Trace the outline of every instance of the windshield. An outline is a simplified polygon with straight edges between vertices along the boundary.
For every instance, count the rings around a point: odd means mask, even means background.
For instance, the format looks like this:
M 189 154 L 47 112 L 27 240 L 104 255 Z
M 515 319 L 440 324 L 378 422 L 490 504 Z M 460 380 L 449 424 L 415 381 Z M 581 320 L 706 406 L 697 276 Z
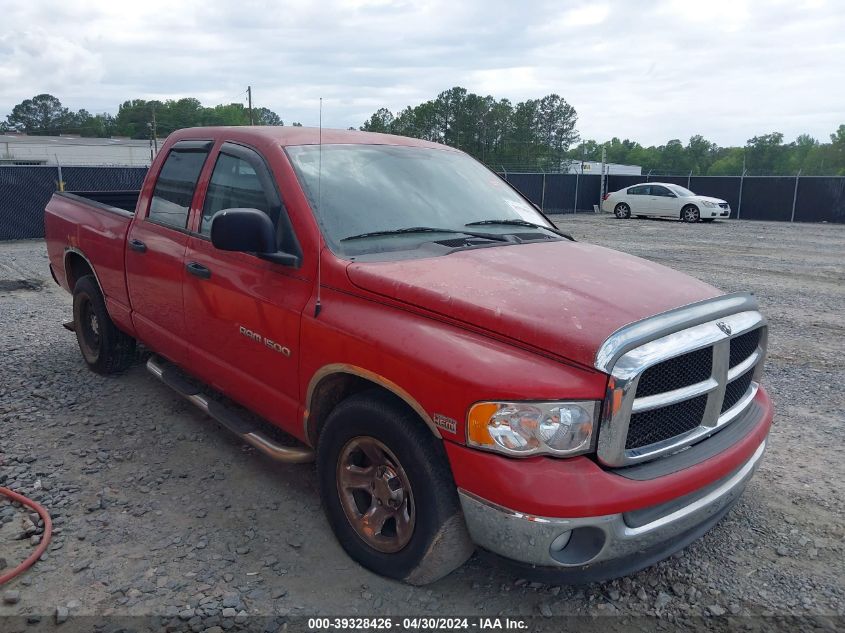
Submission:
M 681 186 L 677 185 L 668 185 L 668 188 L 672 190 L 677 195 L 681 197 L 691 197 L 696 195 L 695 193 Z
M 415 147 L 383 145 L 322 145 L 322 158 L 319 145 L 286 147 L 287 151 L 300 182 L 318 218 L 329 246 L 338 254 L 347 255 L 416 248 L 422 241 L 441 240 L 455 236 L 445 232 L 439 234 L 431 228 L 462 233 L 476 234 L 480 227 L 466 225 L 487 220 L 519 221 L 550 227 L 548 223 L 532 205 L 515 192 L 495 174 L 467 155 L 455 151 Z M 515 225 L 485 223 L 483 231 L 497 236 L 526 230 Z M 396 233 L 400 229 L 420 228 L 427 230 Z

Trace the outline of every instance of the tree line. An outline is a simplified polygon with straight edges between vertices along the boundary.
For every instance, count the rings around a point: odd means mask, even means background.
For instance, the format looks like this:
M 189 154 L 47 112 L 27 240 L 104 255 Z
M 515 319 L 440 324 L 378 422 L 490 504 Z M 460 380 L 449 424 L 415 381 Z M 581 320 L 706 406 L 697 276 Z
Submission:
M 610 141 L 581 140 L 576 129 L 577 111 L 557 94 L 512 104 L 509 100 L 473 94 L 460 86 L 442 92 L 434 99 L 395 113 L 381 107 L 362 125 L 361 130 L 399 134 L 443 143 L 463 150 L 497 170 L 550 171 L 567 170 L 571 164 L 584 160 L 601 161 L 603 148 L 608 162 L 643 166 L 644 173 L 652 171 L 656 174 L 739 175 L 744 171 L 749 175 L 793 175 L 799 172 L 806 175 L 845 175 L 845 125 L 840 125 L 827 143 L 804 133 L 791 142 L 785 142 L 783 133 L 777 132 L 755 136 L 739 147 L 721 147 L 699 135 L 693 135 L 685 145 L 680 139 L 672 139 L 663 145 L 646 147 L 635 141 L 613 137 Z
M 567 171 L 572 163 L 601 160 L 604 149 L 608 162 L 643 166 L 644 173 L 710 175 L 780 175 L 845 175 L 845 123 L 829 136 L 829 142 L 804 134 L 787 143 L 782 133 L 776 132 L 751 137 L 744 146 L 722 147 L 696 134 L 685 143 L 675 138 L 660 146 L 644 146 L 636 141 L 614 137 L 607 141 L 581 140 L 576 128 L 578 112 L 557 93 L 512 104 L 510 100 L 474 94 L 461 87 L 452 87 L 431 100 L 395 113 L 380 107 L 359 129 L 421 138 L 457 147 L 496 169 L 532 171 Z M 249 111 L 241 102 L 204 107 L 198 99 L 156 100 L 133 99 L 119 105 L 116 116 L 108 113 L 92 114 L 84 109 L 70 111 L 55 95 L 39 94 L 16 105 L 0 125 L 0 132 L 15 131 L 36 135 L 78 134 L 89 137 L 123 136 L 138 139 L 151 138 L 154 129 L 159 138 L 183 127 L 250 124 Z M 255 125 L 285 125 L 279 115 L 265 107 L 253 108 L 252 120 Z
M 175 130 L 186 127 L 250 125 L 250 113 L 243 103 L 234 103 L 205 107 L 195 97 L 161 101 L 137 99 L 126 101 L 119 105 L 116 116 L 108 113 L 92 114 L 84 109 L 73 111 L 63 105 L 57 97 L 49 94 L 40 94 L 17 104 L 0 124 L 0 132 L 13 131 L 34 135 L 78 134 L 85 137 L 101 137 L 122 136 L 138 139 L 151 138 L 154 126 L 156 136 L 163 137 Z M 285 125 L 278 114 L 264 106 L 252 110 L 252 120 L 255 125 Z
M 602 144 L 592 140 L 584 141 L 570 151 L 570 156 L 576 160 L 601 160 L 602 146 L 606 149 L 607 162 L 642 165 L 646 174 L 649 170 L 656 174 L 684 174 L 717 176 L 724 175 L 793 175 L 797 174 L 823 176 L 838 175 L 845 176 L 845 125 L 841 125 L 830 136 L 830 142 L 821 142 L 807 134 L 800 135 L 792 142 L 784 142 L 784 134 L 777 132 L 755 136 L 740 147 L 721 147 L 699 135 L 692 136 L 685 146 L 678 138 L 668 141 L 665 145 L 645 147 L 634 141 L 614 137 L 609 142 Z
M 458 148 L 491 165 L 528 165 L 549 170 L 557 170 L 568 163 L 567 152 L 579 138 L 576 128 L 577 114 L 574 108 L 556 93 L 537 99 L 531 99 L 514 104 L 509 100 L 474 94 L 461 87 L 454 87 L 441 93 L 434 99 L 395 113 L 386 108 L 380 108 L 362 125 L 361 130 L 404 135 L 446 144 Z

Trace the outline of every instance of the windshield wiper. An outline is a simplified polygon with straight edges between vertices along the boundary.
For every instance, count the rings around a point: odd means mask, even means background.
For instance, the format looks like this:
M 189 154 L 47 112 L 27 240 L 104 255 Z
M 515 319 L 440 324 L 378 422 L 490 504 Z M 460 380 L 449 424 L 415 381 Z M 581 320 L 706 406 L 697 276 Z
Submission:
M 350 236 L 341 239 L 340 241 L 348 241 L 371 237 L 380 236 L 396 235 L 412 233 L 435 233 L 433 232 L 460 234 L 496 241 L 506 242 L 510 241 L 506 236 L 468 231 L 433 227 L 419 226 L 396 229 L 369 232 Z
M 491 219 L 472 222 L 465 225 L 465 226 L 496 225 L 507 225 L 522 226 L 542 229 L 547 230 L 571 241 L 575 241 L 575 239 L 569 234 L 554 228 L 533 223 L 525 220 L 511 218 L 513 219 L 501 219 L 497 220 Z

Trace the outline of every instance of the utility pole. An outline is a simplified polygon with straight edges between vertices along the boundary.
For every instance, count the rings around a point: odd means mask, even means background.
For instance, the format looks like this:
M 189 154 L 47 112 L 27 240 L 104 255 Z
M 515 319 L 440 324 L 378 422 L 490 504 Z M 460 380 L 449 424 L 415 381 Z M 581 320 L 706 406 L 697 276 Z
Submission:
M 248 109 L 250 125 L 254 125 L 253 113 L 252 104 L 252 99 L 251 86 L 248 86 L 247 90 L 248 100 Z

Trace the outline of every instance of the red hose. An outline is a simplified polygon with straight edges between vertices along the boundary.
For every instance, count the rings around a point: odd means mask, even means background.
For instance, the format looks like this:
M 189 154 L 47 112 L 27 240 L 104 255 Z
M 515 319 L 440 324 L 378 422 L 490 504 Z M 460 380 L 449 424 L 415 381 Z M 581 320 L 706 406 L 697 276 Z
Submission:
M 51 539 L 52 533 L 52 521 L 46 509 L 36 502 L 10 490 L 4 487 L 0 487 L 0 494 L 29 507 L 37 512 L 44 523 L 44 531 L 39 545 L 30 556 L 16 567 L 7 572 L 0 575 L 0 585 L 2 585 L 15 577 L 33 565 L 42 555 L 46 549 Z

